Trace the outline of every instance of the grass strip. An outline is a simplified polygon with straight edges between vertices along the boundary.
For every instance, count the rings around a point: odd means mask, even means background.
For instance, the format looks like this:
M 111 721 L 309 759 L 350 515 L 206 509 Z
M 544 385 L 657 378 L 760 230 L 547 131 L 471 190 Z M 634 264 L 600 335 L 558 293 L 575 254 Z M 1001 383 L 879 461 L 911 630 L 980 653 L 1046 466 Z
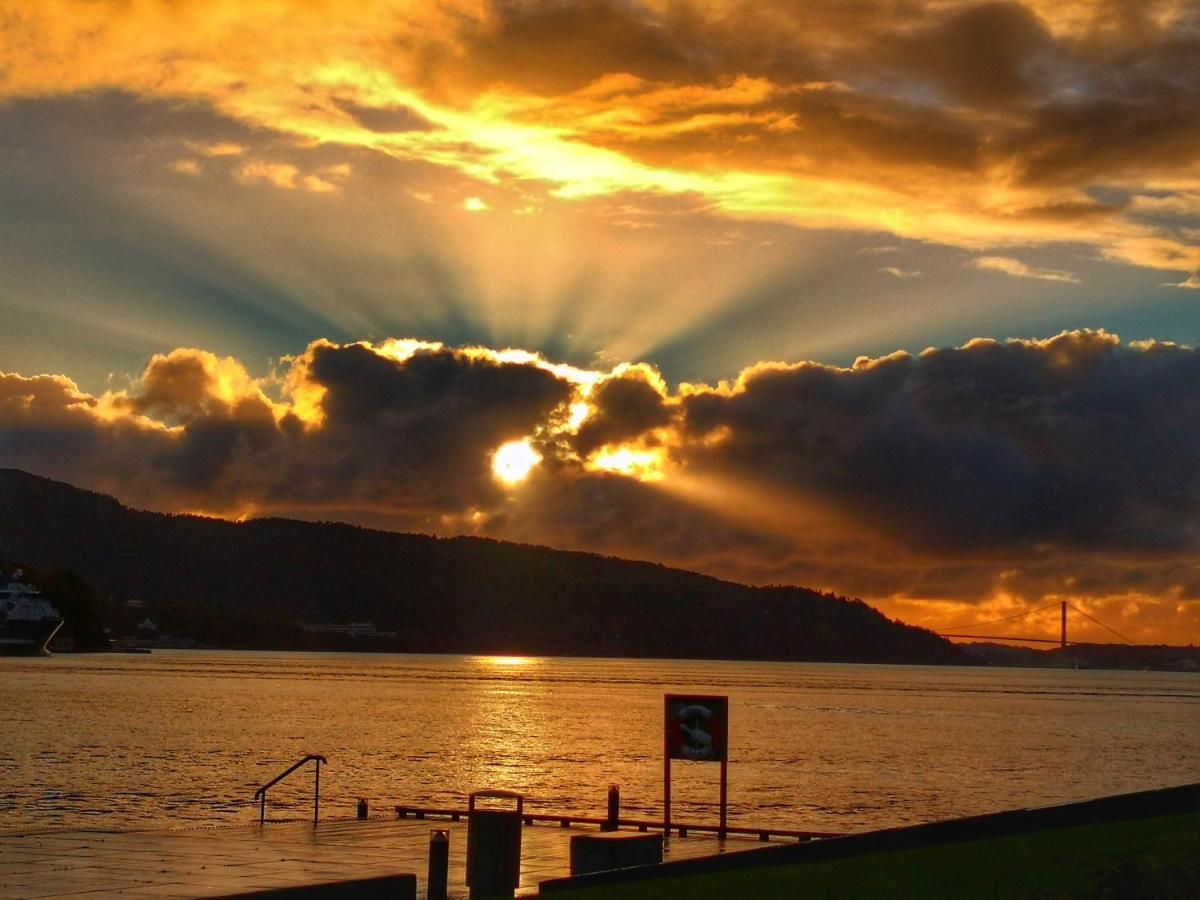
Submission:
M 947 897 L 994 898 L 1200 898 L 1200 813 L 1163 816 L 1035 832 L 1026 834 L 820 862 L 758 867 L 703 875 L 656 879 L 555 893 L 571 900 L 755 900 L 759 898 Z

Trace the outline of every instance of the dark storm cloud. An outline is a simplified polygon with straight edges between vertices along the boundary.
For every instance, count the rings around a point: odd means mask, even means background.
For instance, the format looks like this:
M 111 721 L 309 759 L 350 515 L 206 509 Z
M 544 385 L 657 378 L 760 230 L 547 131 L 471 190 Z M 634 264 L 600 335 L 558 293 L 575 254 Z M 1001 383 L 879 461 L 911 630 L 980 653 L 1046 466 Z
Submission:
M 1196 548 L 1200 527 L 1200 357 L 1195 350 L 1163 345 L 1129 349 L 1104 333 L 1076 332 L 1043 341 L 975 341 L 960 349 L 929 351 L 915 358 L 902 354 L 839 371 L 817 366 L 766 367 L 748 372 L 735 392 L 706 392 L 684 399 L 687 432 L 693 439 L 727 428 L 728 438 L 694 453 L 693 461 L 819 498 L 847 509 L 868 527 L 875 522 L 908 544 L 928 549 L 1030 548 L 1042 543 L 1079 547 L 1176 552 Z
M 469 79 L 521 85 L 537 93 L 570 92 L 608 73 L 627 72 L 652 80 L 671 80 L 697 68 L 699 54 L 694 59 L 683 39 L 648 11 L 624 0 L 553 0 L 544 3 L 525 0 L 494 0 L 488 17 L 465 26 L 461 38 L 468 47 Z
M 1193 84 L 1156 83 L 1145 86 L 1136 97 L 1096 97 L 1074 102 L 1050 102 L 1041 107 L 1029 125 L 1004 137 L 1003 145 L 1014 160 L 1019 160 L 1025 182 L 1033 185 L 1060 184 L 1083 184 L 1102 179 L 1136 181 L 1151 172 L 1191 166 L 1200 155 L 1200 93 Z M 1193 49 L 1190 66 L 1200 65 L 1200 42 Z
M 531 365 L 507 363 L 438 349 L 422 349 L 400 362 L 362 345 L 335 346 L 320 343 L 312 349 L 309 370 L 313 383 L 327 389 L 323 407 L 330 424 L 336 427 L 423 430 L 433 435 L 448 428 L 460 429 L 468 426 L 490 436 L 518 437 L 531 430 L 550 409 L 568 397 L 563 382 L 549 372 Z
M 3 465 L 22 468 L 32 472 L 66 478 L 83 485 L 145 500 L 150 495 L 142 490 L 148 484 L 153 491 L 162 487 L 164 473 L 152 465 L 155 458 L 168 448 L 169 440 L 163 431 L 121 416 L 111 420 L 104 418 L 95 399 L 79 391 L 71 380 L 58 376 L 37 376 L 26 378 L 19 375 L 0 373 L 0 456 Z
M 894 37 L 883 36 L 876 62 L 894 66 L 897 74 L 934 84 L 951 100 L 981 105 L 1004 104 L 1029 98 L 1034 91 L 1029 68 L 1035 54 L 1051 51 L 1053 39 L 1035 14 L 1018 3 L 1000 2 L 953 9 L 943 18 Z
M 670 422 L 673 413 L 664 404 L 664 397 L 658 386 L 652 383 L 645 371 L 635 368 L 621 375 L 601 381 L 588 397 L 592 412 L 580 427 L 572 442 L 574 449 L 584 457 L 604 445 L 631 441 Z
M 975 340 L 960 348 L 861 360 L 848 370 L 811 363 L 751 366 L 731 386 L 687 386 L 671 394 L 649 366 L 622 366 L 608 373 L 580 372 L 513 351 L 449 348 L 417 341 L 310 346 L 278 383 L 256 380 L 235 360 L 192 349 L 154 357 L 128 389 L 91 397 L 62 376 L 0 376 L 0 463 L 107 491 L 138 507 L 235 515 L 277 513 L 447 534 L 465 532 L 668 562 L 759 583 L 801 583 L 885 600 L 907 616 L 940 616 L 929 603 L 1041 602 L 1047 597 L 1092 598 L 1110 614 L 1153 633 L 1153 616 L 1200 597 L 1200 455 L 1200 352 L 1168 344 L 1124 345 L 1104 332 L 1072 332 L 1036 342 Z M 498 446 L 525 439 L 544 457 L 522 482 L 505 488 L 490 470 Z M 577 431 L 570 431 L 571 406 L 586 400 L 591 411 Z
M 746 370 L 733 388 L 696 388 L 669 397 L 650 369 L 632 367 L 598 380 L 588 399 L 592 412 L 575 434 L 561 430 L 579 388 L 549 366 L 506 360 L 490 351 L 315 343 L 293 368 L 290 402 L 272 401 L 236 361 L 191 349 L 153 358 L 133 388 L 93 399 L 64 378 L 4 376 L 0 406 L 4 464 L 105 484 L 158 485 L 155 505 L 233 510 L 253 506 L 389 505 L 455 517 L 471 509 L 497 509 L 504 495 L 491 473 L 491 455 L 501 444 L 530 437 L 546 457 L 535 496 L 554 497 L 552 513 L 526 498 L 523 524 L 510 508 L 506 527 L 531 538 L 532 522 L 554 522 L 548 533 L 574 532 L 585 543 L 620 518 L 626 535 L 660 516 L 674 476 L 754 486 L 763 496 L 835 510 L 863 534 L 876 533 L 911 551 L 955 554 L 1059 551 L 1173 554 L 1197 549 L 1200 520 L 1200 353 L 1172 345 L 1125 346 L 1103 332 L 1076 332 L 1041 341 L 973 341 L 964 347 L 861 361 L 849 370 L 816 365 L 762 365 Z M 663 486 L 587 470 L 599 448 L 625 446 L 658 453 Z M 739 519 L 740 509 L 684 504 L 689 522 L 672 525 L 672 552 L 706 544 L 695 535 Z M 772 528 L 743 523 L 736 527 L 768 535 Z M 648 519 L 637 515 L 637 497 L 646 497 Z
M 774 99 L 767 108 L 781 125 L 797 124 L 765 131 L 760 123 L 735 116 L 735 106 L 723 111 L 718 104 L 706 112 L 730 114 L 730 121 L 721 127 L 680 131 L 674 134 L 648 136 L 633 130 L 595 136 L 595 140 L 653 165 L 668 165 L 682 154 L 706 154 L 751 168 L 767 163 L 800 173 L 836 171 L 850 177 L 874 180 L 885 170 L 910 169 L 916 159 L 948 176 L 959 177 L 979 171 L 985 159 L 986 132 L 947 112 L 898 98 L 835 90 L 793 90 Z M 803 153 L 797 153 L 796 126 L 804 129 Z M 663 111 L 661 124 L 668 124 L 680 114 L 677 110 Z
M 5 376 L 0 384 L 0 456 L 5 464 L 111 490 L 132 502 L 168 509 L 200 509 L 231 514 L 265 506 L 318 510 L 329 505 L 395 508 L 397 521 L 454 511 L 499 496 L 490 472 L 491 454 L 501 443 L 527 435 L 570 395 L 570 384 L 532 365 L 501 363 L 448 350 L 426 349 L 400 361 L 360 346 L 319 343 L 304 358 L 304 389 L 320 396 L 321 424 L 305 423 L 295 412 L 268 399 L 237 362 L 194 349 L 154 357 L 133 389 L 97 399 L 80 393 L 66 378 Z
M 448 512 L 457 512 L 478 501 L 495 499 L 497 489 L 490 474 L 491 454 L 501 444 L 528 436 L 571 396 L 571 386 L 550 372 L 532 365 L 505 363 L 443 350 L 421 350 L 401 363 L 359 345 L 342 346 L 318 345 L 311 350 L 310 382 L 326 391 L 321 405 L 327 419 L 311 439 L 318 448 L 343 462 L 343 470 L 353 483 L 363 486 L 364 496 L 395 494 L 394 483 L 426 495 Z

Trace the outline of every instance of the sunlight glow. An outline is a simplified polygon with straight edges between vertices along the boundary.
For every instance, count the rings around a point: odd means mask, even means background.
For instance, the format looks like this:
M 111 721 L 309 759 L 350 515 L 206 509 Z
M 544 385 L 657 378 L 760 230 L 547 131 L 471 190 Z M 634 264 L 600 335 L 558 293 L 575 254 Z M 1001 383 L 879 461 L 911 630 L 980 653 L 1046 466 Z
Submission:
M 656 481 L 662 478 L 666 455 L 662 448 L 642 449 L 626 446 L 613 448 L 603 447 L 589 458 L 588 465 L 592 468 L 615 473 L 635 478 L 641 481 Z
M 506 485 L 514 485 L 526 479 L 531 471 L 543 458 L 526 440 L 507 442 L 495 451 L 492 462 L 492 470 L 496 478 Z
M 515 666 L 527 666 L 535 663 L 539 660 L 535 657 L 519 656 L 487 656 L 479 658 L 479 661 L 487 665 L 508 667 Z
M 421 351 L 437 351 L 443 349 L 444 344 L 440 342 L 420 340 L 413 338 L 390 338 L 377 345 L 373 345 L 369 342 L 361 342 L 361 344 L 378 353 L 400 363 L 405 362 Z
M 585 402 L 579 401 L 571 404 L 569 410 L 569 416 L 566 423 L 566 430 L 571 433 L 576 433 L 590 414 L 592 408 Z

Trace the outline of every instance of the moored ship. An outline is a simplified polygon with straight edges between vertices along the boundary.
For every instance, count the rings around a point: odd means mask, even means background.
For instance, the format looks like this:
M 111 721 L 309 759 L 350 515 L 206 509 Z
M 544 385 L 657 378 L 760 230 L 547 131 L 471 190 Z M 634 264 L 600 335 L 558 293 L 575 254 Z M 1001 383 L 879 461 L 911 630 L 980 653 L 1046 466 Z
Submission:
M 22 582 L 23 572 L 18 570 L 8 579 L 0 578 L 4 586 L 0 588 L 0 655 L 48 655 L 47 644 L 64 622 L 54 606 L 40 597 L 39 592 L 31 585 Z

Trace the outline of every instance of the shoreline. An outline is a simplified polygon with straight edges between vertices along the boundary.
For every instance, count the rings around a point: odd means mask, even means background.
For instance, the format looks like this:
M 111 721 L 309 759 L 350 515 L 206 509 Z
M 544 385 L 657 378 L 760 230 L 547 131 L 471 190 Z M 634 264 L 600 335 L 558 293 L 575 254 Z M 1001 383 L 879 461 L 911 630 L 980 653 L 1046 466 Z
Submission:
M 209 653 L 276 653 L 325 655 L 334 654 L 379 656 L 507 658 L 594 661 L 638 661 L 738 663 L 776 665 L 839 665 L 950 669 L 1006 669 L 1043 671 L 1142 672 L 1200 675 L 1200 666 L 1142 666 L 1068 665 L 1069 660 L 1049 661 L 1044 665 L 1030 665 L 1025 657 L 1010 662 L 992 661 L 970 662 L 884 662 L 847 659 L 779 659 L 671 656 L 619 656 L 531 653 L 505 651 L 449 650 L 402 650 L 356 647 L 326 648 L 301 648 L 209 646 L 173 646 L 169 642 L 161 647 L 147 641 L 145 645 L 82 650 L 52 650 L 50 656 L 72 657 L 94 655 L 147 655 L 154 652 Z M 1145 649 L 1191 654 L 1200 659 L 1200 647 L 1156 645 Z M 1055 653 L 1060 651 L 1033 651 L 1044 653 Z M 1078 645 L 1084 647 L 1111 645 Z

